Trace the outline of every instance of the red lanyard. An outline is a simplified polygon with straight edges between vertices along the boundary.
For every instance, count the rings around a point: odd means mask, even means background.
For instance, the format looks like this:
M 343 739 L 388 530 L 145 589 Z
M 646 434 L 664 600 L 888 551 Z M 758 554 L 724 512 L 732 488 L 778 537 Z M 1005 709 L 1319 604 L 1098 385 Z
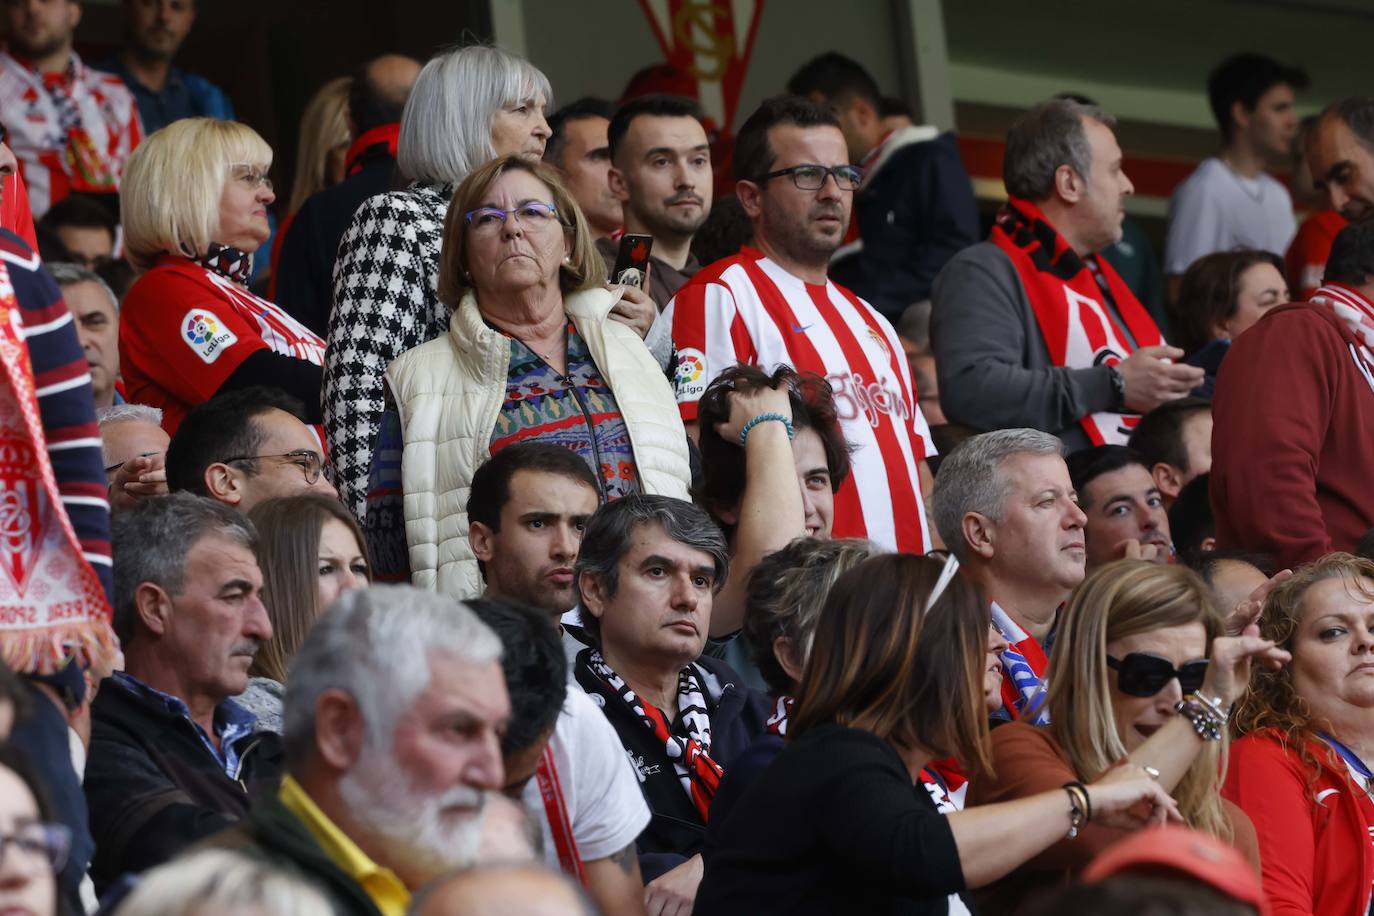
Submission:
M 551 748 L 546 745 L 536 772 L 539 787 L 560 864 L 564 873 L 577 879 L 582 886 L 586 887 L 588 882 L 583 864 L 578 851 Z

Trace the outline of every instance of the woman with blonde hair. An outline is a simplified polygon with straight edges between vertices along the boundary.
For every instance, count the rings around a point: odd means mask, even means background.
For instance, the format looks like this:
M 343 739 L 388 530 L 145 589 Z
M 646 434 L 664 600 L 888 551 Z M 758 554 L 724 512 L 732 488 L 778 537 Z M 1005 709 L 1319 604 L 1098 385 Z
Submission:
M 572 449 L 586 461 L 599 483 L 603 501 L 636 492 L 687 498 L 690 479 L 685 432 L 670 385 L 637 332 L 610 317 L 624 295 L 645 293 L 606 286 L 606 271 L 585 218 L 551 166 L 508 155 L 479 167 L 458 187 L 446 216 L 438 282 L 439 298 L 454 310 L 445 335 L 400 355 L 385 371 L 387 408 L 376 443 L 367 511 L 369 546 L 381 578 L 402 579 L 461 598 L 477 597 L 483 590 L 478 563 L 468 539 L 467 501 L 473 473 L 490 455 L 515 442 L 543 441 Z
M 1178 817 L 1173 801 L 1138 766 L 1119 767 L 1087 785 L 1074 781 L 1016 801 L 941 815 L 926 790 L 916 785 L 922 769 L 936 757 L 956 756 L 974 771 L 988 769 L 987 675 L 998 649 L 988 604 L 957 571 L 957 561 L 889 554 L 869 558 L 838 577 L 822 610 L 785 749 L 724 818 L 709 820 L 704 879 L 698 889 L 695 913 L 729 914 L 968 913 L 962 892 L 992 882 L 1090 821 L 1127 828 Z
M 1044 728 L 1012 722 L 992 732 L 993 776 L 975 776 L 968 801 L 977 805 L 1023 798 L 1075 780 L 1093 781 L 1125 764 L 1144 769 L 1175 799 L 1185 824 L 1235 845 L 1258 868 L 1259 858 L 1252 825 L 1240 810 L 1220 797 L 1220 780 L 1226 752 L 1229 710 L 1246 685 L 1252 658 L 1271 664 L 1283 663 L 1288 655 L 1250 627 L 1239 637 L 1224 636 L 1224 620 L 1204 582 L 1188 568 L 1126 559 L 1099 567 L 1074 591 L 1055 628 L 1046 699 L 1050 723 Z M 1013 913 L 1034 889 L 1075 877 L 1096 854 L 1125 835 L 1112 825 L 1089 825 L 1079 835 L 1056 842 L 978 896 L 981 913 Z
M 1234 743 L 1223 793 L 1246 812 L 1255 824 L 1263 866 L 1263 886 L 1276 914 L 1364 914 L 1370 910 L 1374 870 L 1374 799 L 1370 764 L 1374 762 L 1374 561 L 1336 552 L 1302 568 L 1268 595 L 1261 619 L 1261 633 L 1292 654 L 1292 663 L 1281 670 L 1258 670 L 1236 714 L 1235 728 L 1242 736 Z
M 246 289 L 254 254 L 269 236 L 267 207 L 275 200 L 268 174 L 273 151 L 254 130 L 240 123 L 203 118 L 178 120 L 147 137 L 130 158 L 119 189 L 127 258 L 141 274 L 128 291 L 120 311 L 120 367 L 130 401 L 161 408 L 164 428 L 172 434 L 189 410 L 220 392 L 258 385 L 276 387 L 302 400 L 309 420 L 318 421 L 324 342 L 283 310 Z
M 309 196 L 340 181 L 344 176 L 344 164 L 350 141 L 348 106 L 353 77 L 343 76 L 328 81 L 316 92 L 307 105 L 300 123 L 295 169 L 287 214 L 295 214 Z M 279 234 L 285 235 L 285 225 Z
M 272 623 L 273 637 L 261 645 L 249 670 L 249 688 L 235 700 L 257 716 L 260 729 L 281 733 L 284 689 L 291 661 L 319 616 L 344 592 L 368 586 L 372 578 L 362 532 L 355 519 L 335 497 L 316 493 L 267 500 L 254 506 L 248 515 L 258 532 L 257 560 L 263 576 L 263 600 Z

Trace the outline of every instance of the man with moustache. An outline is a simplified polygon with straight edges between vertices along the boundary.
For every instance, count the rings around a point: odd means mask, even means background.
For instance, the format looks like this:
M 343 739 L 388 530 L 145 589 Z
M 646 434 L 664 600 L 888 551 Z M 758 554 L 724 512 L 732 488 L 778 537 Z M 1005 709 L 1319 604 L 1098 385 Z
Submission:
M 1062 454 L 1062 442 L 1042 431 L 1022 428 L 993 431 L 969 438 L 943 458 L 932 494 L 932 515 L 944 542 L 992 605 L 992 623 L 1007 644 L 1001 653 L 1003 706 L 993 716 L 1002 719 L 1022 719 L 1041 725 L 1048 721 L 1043 705 L 1049 656 L 1059 609 L 1085 576 L 1085 520 Z
M 8 130 L 8 143 L 19 160 L 34 218 L 40 218 L 52 204 L 73 192 L 114 195 L 129 155 L 144 135 L 133 96 L 117 76 L 88 68 L 73 50 L 73 34 L 83 15 L 79 0 L 3 0 L 8 45 L 0 55 L 0 119 Z
M 261 596 L 263 578 L 255 558 L 257 534 L 246 517 L 212 500 L 182 493 L 145 500 L 114 519 L 115 630 L 125 650 L 125 668 L 107 680 L 93 703 L 91 738 L 84 783 L 96 853 L 89 871 L 100 894 L 124 874 L 141 872 L 173 857 L 193 843 L 227 827 L 246 814 L 253 796 L 274 789 L 282 767 L 282 747 L 275 734 L 254 732 L 255 717 L 230 699 L 245 690 L 254 653 L 273 633 Z
M 1099 444 L 1124 444 L 1140 414 L 1188 394 L 1203 380 L 1204 370 L 1179 363 L 1184 351 L 1166 345 L 1154 320 L 1099 252 L 1121 238 L 1125 198 L 1135 190 L 1122 168 L 1122 154 L 1112 130 L 1115 119 L 1098 107 L 1059 97 L 1030 108 L 1009 130 L 1003 169 L 1009 200 L 999 212 L 989 240 L 957 253 L 936 278 L 932 299 L 931 338 L 937 362 L 942 406 L 949 421 L 981 431 L 1029 426 L 1059 436 L 1069 453 Z
M 680 290 L 659 320 L 670 324 L 677 351 L 676 396 L 690 434 L 695 434 L 698 401 L 714 378 L 740 361 L 770 371 L 783 364 L 826 377 L 833 386 L 842 435 L 854 447 L 852 471 L 835 496 L 834 537 L 864 537 L 886 549 L 923 553 L 931 548 L 921 492 L 930 476 L 924 458 L 936 453 L 912 383 L 910 367 L 895 329 L 871 305 L 826 277 L 830 257 L 842 242 L 861 171 L 849 163 L 849 150 L 834 114 L 805 99 L 784 96 L 766 100 L 740 129 L 733 155 L 737 197 L 753 226 L 753 245 L 704 269 Z
M 472 865 L 477 859 L 488 798 L 503 787 L 504 775 L 500 743 L 510 712 L 498 638 L 465 604 L 409 586 L 374 586 L 345 593 L 314 625 L 293 661 L 287 688 L 284 719 L 286 771 L 279 791 L 262 798 L 242 822 L 210 843 L 293 866 L 329 896 L 335 913 L 363 916 L 405 916 L 415 891 L 451 870 Z
M 701 267 L 691 250 L 692 239 L 709 216 L 712 201 L 713 177 L 709 144 L 700 107 L 694 100 L 672 95 L 646 95 L 627 102 L 617 110 L 608 127 L 611 166 L 608 177 L 610 190 L 622 204 L 625 233 L 653 236 L 648 292 L 662 310 L 679 290 Z M 596 245 L 611 270 L 618 255 L 618 240 L 599 239 Z

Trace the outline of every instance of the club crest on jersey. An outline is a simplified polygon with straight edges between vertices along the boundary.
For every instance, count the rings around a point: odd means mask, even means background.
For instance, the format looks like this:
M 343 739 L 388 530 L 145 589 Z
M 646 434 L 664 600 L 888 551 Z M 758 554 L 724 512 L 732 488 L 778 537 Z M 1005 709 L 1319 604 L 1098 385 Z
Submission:
M 679 398 L 690 399 L 698 398 L 705 390 L 707 383 L 706 356 L 700 349 L 686 348 L 678 351 L 675 375 L 675 385 L 676 393 Z
M 182 321 L 183 338 L 191 349 L 207 364 L 213 363 L 224 351 L 237 342 L 237 337 L 214 313 L 204 309 L 194 309 L 187 312 Z
M 881 333 L 876 329 L 869 327 L 866 330 L 871 339 L 881 348 L 886 356 L 890 359 L 892 355 L 891 350 L 887 341 Z

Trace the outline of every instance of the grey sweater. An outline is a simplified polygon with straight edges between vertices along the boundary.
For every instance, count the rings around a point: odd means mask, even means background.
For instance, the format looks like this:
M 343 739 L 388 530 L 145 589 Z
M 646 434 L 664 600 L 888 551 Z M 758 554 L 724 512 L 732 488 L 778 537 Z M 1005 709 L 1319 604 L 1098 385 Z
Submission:
M 982 242 L 957 253 L 936 277 L 932 293 L 931 342 L 936 357 L 941 405 L 949 420 L 981 431 L 1026 426 L 1059 435 L 1069 453 L 1092 445 L 1078 421 L 1088 414 L 1115 408 L 1115 393 L 1107 366 L 1077 369 L 1053 366 L 1025 290 L 1009 257 L 992 242 Z

